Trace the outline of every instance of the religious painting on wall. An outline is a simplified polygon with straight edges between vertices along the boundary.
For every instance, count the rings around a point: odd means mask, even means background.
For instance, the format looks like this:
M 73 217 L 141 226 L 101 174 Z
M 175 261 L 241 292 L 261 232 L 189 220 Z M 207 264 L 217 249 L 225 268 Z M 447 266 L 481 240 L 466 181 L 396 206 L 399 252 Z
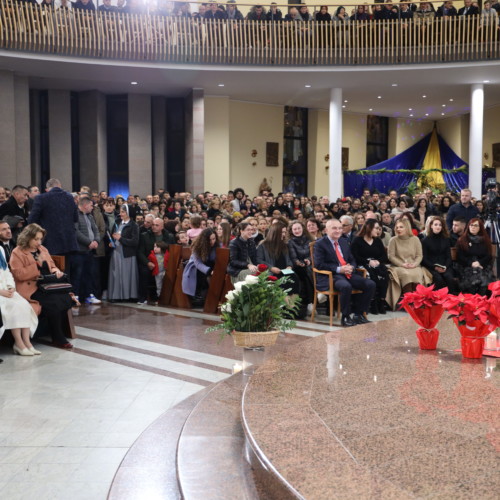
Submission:
M 279 143 L 271 142 L 266 142 L 266 166 L 275 167 L 279 166 Z
M 346 171 L 348 170 L 349 162 L 349 148 L 342 147 L 341 157 L 342 165 L 342 171 Z

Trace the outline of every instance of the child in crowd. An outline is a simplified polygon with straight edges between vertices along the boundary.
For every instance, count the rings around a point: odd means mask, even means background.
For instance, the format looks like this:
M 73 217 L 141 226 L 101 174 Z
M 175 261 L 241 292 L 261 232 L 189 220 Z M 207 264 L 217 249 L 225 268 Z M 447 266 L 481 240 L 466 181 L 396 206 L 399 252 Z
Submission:
M 188 246 L 189 246 L 189 239 L 187 235 L 186 231 L 179 231 L 176 235 L 176 243 L 185 247 Z
M 193 242 L 196 238 L 203 230 L 201 226 L 201 224 L 202 220 L 200 216 L 192 216 L 190 219 L 190 229 L 187 230 L 187 235 L 190 241 Z
M 158 296 L 160 296 L 163 280 L 165 273 L 165 269 L 169 258 L 168 245 L 165 241 L 159 241 L 154 244 L 153 249 L 148 257 L 148 260 L 153 263 L 155 267 L 152 270 L 152 274 L 155 278 L 156 285 L 157 291 Z

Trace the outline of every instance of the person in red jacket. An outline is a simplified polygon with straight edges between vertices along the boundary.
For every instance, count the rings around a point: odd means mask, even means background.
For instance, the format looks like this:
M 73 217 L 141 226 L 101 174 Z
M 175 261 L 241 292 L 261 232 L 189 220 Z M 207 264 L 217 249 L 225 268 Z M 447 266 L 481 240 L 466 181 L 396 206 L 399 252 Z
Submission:
M 165 269 L 169 258 L 168 245 L 163 241 L 159 241 L 154 244 L 153 250 L 150 253 L 148 257 L 148 261 L 153 263 L 154 266 L 151 272 L 155 279 L 157 291 L 158 296 L 160 296 L 163 280 L 165 273 Z

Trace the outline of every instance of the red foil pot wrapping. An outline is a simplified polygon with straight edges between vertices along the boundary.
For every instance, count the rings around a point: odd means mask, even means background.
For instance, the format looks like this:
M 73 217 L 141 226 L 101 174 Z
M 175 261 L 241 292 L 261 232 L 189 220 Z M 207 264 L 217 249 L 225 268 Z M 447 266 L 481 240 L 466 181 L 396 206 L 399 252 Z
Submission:
M 464 325 L 460 325 L 457 318 L 452 318 L 459 331 L 462 337 L 484 337 L 488 335 L 495 329 L 495 326 L 490 324 L 486 324 L 478 320 L 472 322 Z
M 434 328 L 437 324 L 441 318 L 444 311 L 443 307 L 440 305 L 435 305 L 431 307 L 414 308 L 413 306 L 409 305 L 405 305 L 404 308 L 417 324 L 424 329 L 430 330 Z
M 439 337 L 439 330 L 435 328 L 429 329 L 421 328 L 416 330 L 416 334 L 418 339 L 420 350 L 434 350 L 436 349 Z
M 471 337 L 461 336 L 461 346 L 462 354 L 464 358 L 470 358 L 474 359 L 481 358 L 482 356 L 485 341 L 484 337 Z

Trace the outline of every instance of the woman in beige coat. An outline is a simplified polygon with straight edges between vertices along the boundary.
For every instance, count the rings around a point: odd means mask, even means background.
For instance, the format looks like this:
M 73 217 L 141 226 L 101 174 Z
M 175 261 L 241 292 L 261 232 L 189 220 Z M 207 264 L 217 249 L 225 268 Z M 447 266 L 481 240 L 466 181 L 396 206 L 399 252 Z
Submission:
M 422 284 L 426 285 L 432 282 L 432 278 L 426 269 L 421 266 L 423 255 L 422 247 L 419 238 L 413 235 L 410 224 L 407 219 L 400 219 L 396 224 L 394 230 L 396 235 L 389 241 L 388 252 L 388 258 L 391 265 L 389 270 L 391 277 L 390 289 L 388 295 L 390 304 L 394 308 L 401 294 L 415 290 L 417 284 Z

